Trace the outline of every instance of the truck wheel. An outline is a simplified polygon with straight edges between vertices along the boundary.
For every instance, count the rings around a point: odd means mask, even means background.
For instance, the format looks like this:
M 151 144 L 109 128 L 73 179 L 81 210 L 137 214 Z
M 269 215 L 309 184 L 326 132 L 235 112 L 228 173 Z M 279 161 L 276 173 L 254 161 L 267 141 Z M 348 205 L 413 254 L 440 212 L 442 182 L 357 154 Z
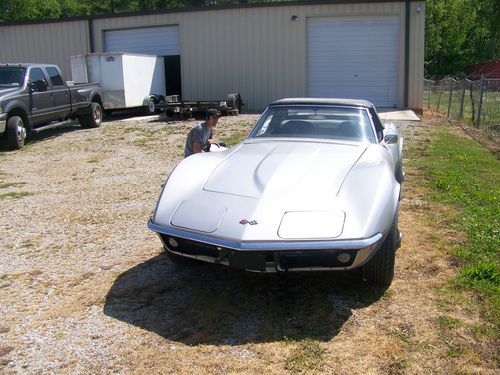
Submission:
M 381 247 L 374 256 L 362 269 L 362 276 L 363 280 L 371 284 L 386 286 L 390 285 L 394 276 L 395 256 L 399 238 L 399 231 L 397 225 L 397 215 L 384 242 Z
M 80 123 L 82 128 L 99 128 L 102 122 L 102 109 L 99 103 L 95 102 L 92 102 L 91 105 L 90 110 L 91 108 L 90 113 L 86 115 L 79 118 Z
M 27 135 L 27 130 L 24 124 L 23 119 L 19 116 L 13 116 L 8 119 L 7 125 L 7 137 L 9 146 L 13 149 L 21 149 L 25 144 L 26 139 Z

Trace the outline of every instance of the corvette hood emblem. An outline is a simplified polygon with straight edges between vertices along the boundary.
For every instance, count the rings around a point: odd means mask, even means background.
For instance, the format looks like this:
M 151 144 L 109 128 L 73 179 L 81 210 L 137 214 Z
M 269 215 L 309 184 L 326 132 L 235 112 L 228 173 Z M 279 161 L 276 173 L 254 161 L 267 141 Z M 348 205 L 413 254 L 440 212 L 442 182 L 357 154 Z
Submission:
M 242 219 L 239 223 L 243 225 L 249 224 L 252 225 L 256 225 L 259 223 L 255 220 L 252 220 L 250 221 L 246 219 Z

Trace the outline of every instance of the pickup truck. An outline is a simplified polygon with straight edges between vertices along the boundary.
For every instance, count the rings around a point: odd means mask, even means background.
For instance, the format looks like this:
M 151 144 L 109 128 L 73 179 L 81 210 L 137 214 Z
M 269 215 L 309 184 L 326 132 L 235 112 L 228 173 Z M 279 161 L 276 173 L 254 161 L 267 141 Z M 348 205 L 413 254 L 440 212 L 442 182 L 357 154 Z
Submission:
M 68 85 L 63 79 L 58 65 L 22 63 L 20 64 L 0 64 L 0 136 L 7 139 L 9 146 L 14 149 L 19 149 L 23 147 L 29 134 L 38 132 L 67 124 L 77 118 L 83 128 L 95 128 L 100 126 L 102 121 L 102 92 L 99 84 L 90 83 L 86 84 Z

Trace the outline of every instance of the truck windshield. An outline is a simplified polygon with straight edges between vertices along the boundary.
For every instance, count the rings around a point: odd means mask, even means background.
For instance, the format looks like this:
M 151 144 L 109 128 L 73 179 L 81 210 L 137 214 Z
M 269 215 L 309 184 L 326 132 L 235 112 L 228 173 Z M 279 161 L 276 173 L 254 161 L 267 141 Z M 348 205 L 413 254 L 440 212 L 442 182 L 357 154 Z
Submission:
M 12 66 L 7 67 L 3 66 L 5 67 L 0 67 L 0 87 L 4 88 L 7 87 L 18 87 L 22 86 L 24 82 L 25 72 L 25 68 L 19 67 L 10 67 Z

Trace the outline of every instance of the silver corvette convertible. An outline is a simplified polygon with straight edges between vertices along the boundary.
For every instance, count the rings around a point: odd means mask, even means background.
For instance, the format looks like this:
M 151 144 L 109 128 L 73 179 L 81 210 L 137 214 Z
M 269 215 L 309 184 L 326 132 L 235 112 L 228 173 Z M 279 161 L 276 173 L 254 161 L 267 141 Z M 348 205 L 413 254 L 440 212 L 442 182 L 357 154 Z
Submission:
M 395 253 L 400 244 L 401 235 L 398 229 L 398 211 L 402 179 L 402 140 L 393 124 L 381 124 L 373 104 L 366 101 L 339 99 L 298 99 L 280 99 L 269 106 L 243 142 L 223 152 L 211 152 L 196 154 L 185 159 L 175 168 L 165 184 L 148 227 L 158 234 L 168 255 L 176 262 L 191 258 L 256 272 L 342 271 L 360 268 L 363 279 L 374 284 L 390 285 L 394 274 Z

